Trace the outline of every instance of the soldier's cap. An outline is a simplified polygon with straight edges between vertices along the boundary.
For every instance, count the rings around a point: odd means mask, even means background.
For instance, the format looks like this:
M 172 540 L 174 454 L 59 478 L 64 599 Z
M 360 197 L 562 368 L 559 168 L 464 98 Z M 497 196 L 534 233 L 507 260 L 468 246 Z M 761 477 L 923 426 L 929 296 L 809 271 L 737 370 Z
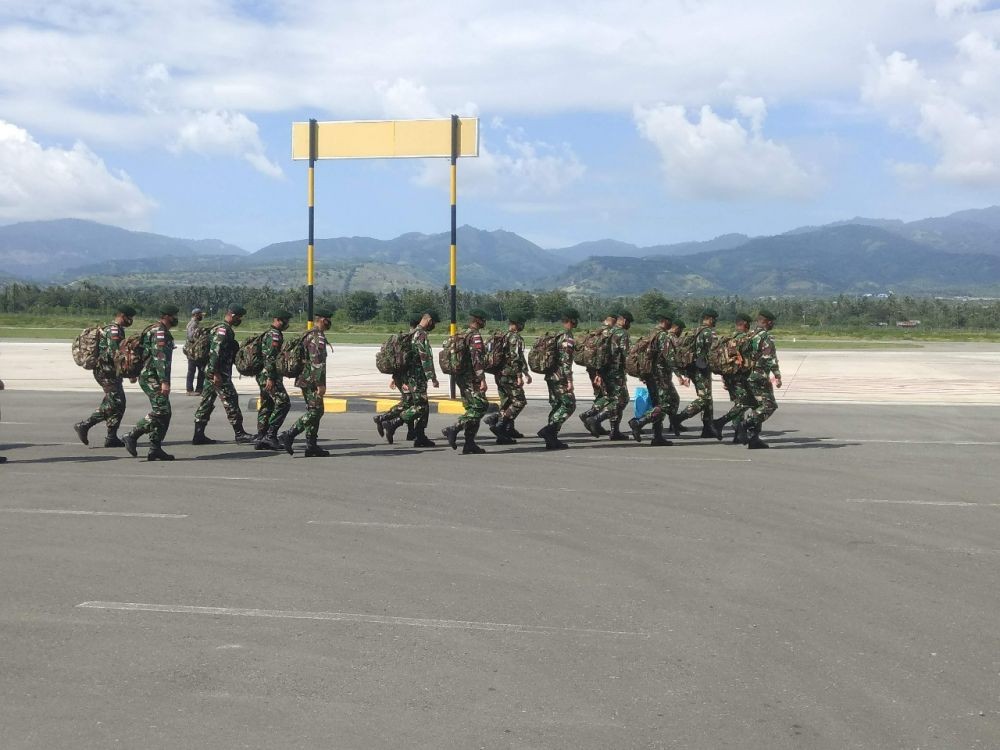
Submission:
M 662 310 L 657 312 L 655 316 L 655 320 L 660 321 L 664 321 L 671 322 L 673 319 L 673 313 L 668 310 Z
M 735 322 L 744 322 L 748 324 L 752 322 L 751 318 L 746 313 L 740 313 L 735 316 Z
M 136 309 L 132 305 L 125 304 L 118 306 L 116 312 L 123 314 L 128 317 L 134 318 L 137 313 Z
M 233 303 L 228 306 L 227 311 L 233 314 L 242 316 L 247 314 L 246 308 L 240 304 L 237 303 Z
M 421 318 L 425 315 L 429 316 L 435 324 L 440 322 L 440 316 L 437 310 L 432 308 L 429 308 L 419 313 L 418 322 L 420 317 Z
M 507 316 L 508 322 L 523 326 L 527 320 L 527 316 L 523 310 L 509 310 Z
M 763 318 L 769 321 L 773 322 L 776 320 L 776 316 L 770 311 L 766 309 L 760 309 L 758 313 L 758 317 Z
M 332 311 L 324 308 L 320 308 L 319 310 L 315 310 L 313 316 L 314 320 L 317 318 L 321 318 L 332 319 L 333 315 Z
M 477 318 L 481 320 L 485 321 L 489 320 L 489 315 L 486 311 L 481 308 L 476 308 L 469 311 L 469 316 Z
M 279 319 L 285 321 L 289 320 L 293 316 L 288 310 L 282 309 L 272 311 L 271 315 L 272 319 Z
M 707 308 L 701 312 L 701 319 L 711 318 L 716 319 L 720 316 L 719 315 L 716 309 L 711 308 Z
M 620 314 L 620 308 L 609 308 L 603 319 L 612 318 L 617 318 Z
M 627 310 L 623 309 L 618 312 L 617 318 L 618 317 L 622 318 L 629 323 L 633 322 L 634 318 L 631 312 Z
M 676 320 L 672 322 L 672 326 L 677 328 L 679 332 L 682 331 L 686 328 L 686 323 L 682 320 Z
M 570 321 L 577 322 L 580 320 L 580 315 L 578 310 L 574 308 L 565 308 L 562 313 L 562 320 L 566 321 Z
M 203 309 L 199 307 L 196 307 L 191 310 L 191 314 L 192 316 L 197 314 L 204 313 Z
M 161 316 L 176 316 L 179 312 L 178 306 L 172 304 L 168 304 L 161 307 L 159 312 Z

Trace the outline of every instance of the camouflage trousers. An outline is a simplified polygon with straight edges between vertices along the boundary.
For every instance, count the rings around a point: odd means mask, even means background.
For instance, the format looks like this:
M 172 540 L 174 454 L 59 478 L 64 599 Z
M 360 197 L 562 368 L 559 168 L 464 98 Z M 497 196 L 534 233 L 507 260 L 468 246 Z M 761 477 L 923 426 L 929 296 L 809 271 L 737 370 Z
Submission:
M 660 423 L 669 415 L 674 415 L 678 412 L 680 398 L 669 374 L 664 378 L 652 378 L 645 382 L 650 398 L 651 408 L 639 421 L 641 426 L 653 423 Z
M 498 374 L 495 378 L 500 401 L 499 407 L 501 415 L 514 420 L 528 404 L 523 386 L 517 385 L 517 378 Z
M 751 392 L 747 374 L 723 375 L 723 382 L 732 402 L 732 406 L 722 419 L 726 422 L 731 421 L 736 427 L 742 422 L 744 414 L 757 406 L 757 401 Z
M 319 425 L 325 411 L 324 398 L 318 395 L 316 386 L 303 386 L 302 392 L 306 407 L 306 413 L 295 422 L 292 431 L 296 433 L 304 432 L 307 438 L 315 438 L 318 433 Z
M 772 383 L 768 374 L 758 373 L 751 373 L 748 378 L 749 392 L 756 401 L 756 405 L 747 412 L 746 421 L 754 423 L 758 428 L 777 410 L 778 406 L 775 397 Z
M 703 422 L 710 422 L 713 418 L 712 375 L 710 369 L 703 369 L 696 367 L 690 367 L 689 375 L 696 391 L 696 399 L 691 402 L 679 416 L 685 419 L 692 417 L 700 412 L 702 416 Z
M 485 393 L 479 390 L 479 380 L 473 375 L 468 376 L 456 376 L 455 383 L 460 392 L 465 412 L 458 418 L 458 425 L 462 426 L 469 422 L 479 422 L 488 410 L 489 403 Z
M 264 432 L 270 429 L 279 429 L 283 423 L 290 409 L 290 399 L 281 377 L 275 378 L 271 393 L 266 390 L 266 385 L 268 378 L 264 372 L 257 374 L 256 379 L 260 389 L 260 403 L 257 416 L 258 432 Z
M 151 409 L 149 413 L 139 420 L 135 429 L 141 434 L 148 433 L 151 445 L 159 446 L 165 436 L 170 423 L 172 414 L 169 396 L 163 395 L 160 391 L 161 382 L 155 378 L 142 378 L 140 382 L 140 387 L 147 396 L 150 402 Z
M 546 381 L 548 388 L 548 397 L 551 408 L 548 418 L 548 424 L 561 425 L 575 412 L 576 406 L 575 394 L 567 390 L 567 383 L 559 378 L 551 379 L 547 377 Z
M 243 416 L 238 403 L 238 395 L 232 383 L 231 377 L 223 375 L 221 385 L 217 387 L 211 378 L 206 377 L 200 402 L 194 417 L 195 423 L 207 423 L 214 409 L 217 396 L 221 398 L 229 423 L 235 428 L 242 424 Z
M 603 385 L 597 385 L 594 381 L 596 376 L 599 374 L 597 370 L 593 370 L 588 368 L 587 373 L 590 380 L 594 395 L 594 404 L 604 397 L 605 390 Z
M 98 408 L 91 416 L 88 421 L 94 424 L 105 421 L 109 430 L 116 430 L 119 426 L 126 410 L 126 398 L 123 386 L 123 379 L 95 369 L 94 378 L 104 391 L 104 397 Z
M 594 401 L 594 407 L 598 413 L 609 410 L 612 414 L 612 421 L 620 420 L 624 411 L 630 400 L 630 395 L 628 391 L 626 377 L 624 372 L 615 372 L 607 375 L 602 374 L 603 386 L 603 394 Z
M 383 415 L 386 418 L 398 417 L 405 423 L 409 425 L 419 424 L 429 412 L 429 405 L 427 383 L 426 378 L 409 377 L 405 384 L 405 389 L 401 389 L 401 400 Z

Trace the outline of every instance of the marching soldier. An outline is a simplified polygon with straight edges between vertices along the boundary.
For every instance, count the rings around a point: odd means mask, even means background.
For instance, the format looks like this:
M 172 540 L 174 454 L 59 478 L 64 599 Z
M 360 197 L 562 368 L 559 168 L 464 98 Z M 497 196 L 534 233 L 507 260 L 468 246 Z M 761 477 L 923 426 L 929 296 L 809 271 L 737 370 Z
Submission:
M 124 443 L 119 438 L 117 433 L 126 408 L 126 398 L 123 386 L 123 378 L 117 375 L 114 362 L 114 356 L 125 338 L 125 331 L 132 323 L 137 310 L 129 305 L 123 305 L 117 308 L 115 319 L 101 330 L 97 343 L 97 363 L 93 370 L 94 378 L 104 391 L 104 397 L 98 409 L 87 419 L 72 426 L 83 445 L 89 445 L 88 432 L 91 427 L 103 421 L 107 422 L 107 436 L 104 443 L 104 448 L 123 447 Z
M 223 321 L 213 327 L 209 359 L 205 370 L 206 378 L 200 403 L 195 413 L 195 429 L 192 445 L 208 445 L 218 442 L 205 435 L 205 428 L 215 407 L 216 396 L 221 397 L 228 419 L 234 431 L 234 436 L 237 443 L 253 443 L 254 436 L 246 432 L 243 427 L 243 417 L 238 401 L 238 395 L 232 383 L 232 372 L 235 355 L 239 347 L 234 331 L 241 323 L 246 311 L 242 305 L 232 303 L 228 308 Z
M 186 378 L 186 392 L 187 396 L 202 395 L 205 377 L 205 372 L 204 367 L 196 363 L 194 360 L 188 359 L 188 366 Z M 190 318 L 186 327 L 186 342 L 192 342 L 195 336 L 195 332 L 200 326 L 201 321 L 204 319 L 204 312 L 201 308 L 197 307 L 192 309 Z
M 495 376 L 496 385 L 501 399 L 499 411 L 488 415 L 483 419 L 497 438 L 497 444 L 513 444 L 517 435 L 514 424 L 517 417 L 528 404 L 523 386 L 532 382 L 531 376 L 524 353 L 524 341 L 521 335 L 526 321 L 526 316 L 518 311 L 509 312 L 509 327 L 506 339 L 506 360 L 502 371 Z
M 672 325 L 671 314 L 664 311 L 657 316 L 657 324 L 653 349 L 653 372 L 651 378 L 645 381 L 650 397 L 652 407 L 641 419 L 633 418 L 629 420 L 628 424 L 636 441 L 641 443 L 641 432 L 644 425 L 652 423 L 654 436 L 650 445 L 659 446 L 671 446 L 672 442 L 664 438 L 663 431 L 664 419 L 676 415 L 679 404 L 679 395 L 672 382 L 675 340 L 670 333 Z M 682 385 L 687 382 L 679 372 L 677 376 Z
M 282 376 L 278 368 L 278 359 L 283 343 L 283 332 L 288 328 L 291 315 L 287 310 L 279 310 L 272 313 L 272 324 L 261 340 L 261 353 L 263 360 L 263 369 L 255 376 L 260 389 L 260 404 L 257 417 L 258 432 L 255 441 L 255 450 L 282 450 L 277 435 L 290 409 L 290 399 L 284 385 Z
M 600 409 L 599 403 L 603 401 L 605 394 L 605 389 L 599 378 L 598 370 L 587 367 L 587 373 L 593 390 L 594 398 L 590 409 L 581 413 L 579 417 L 588 431 L 587 420 L 596 414 Z M 603 336 L 610 337 L 618 317 L 618 310 L 609 310 L 602 323 L 601 332 Z M 598 436 L 608 435 L 607 430 L 598 423 L 595 426 Z
M 760 439 L 761 425 L 778 409 L 771 381 L 773 374 L 775 387 L 782 388 L 782 380 L 774 340 L 770 333 L 775 321 L 775 316 L 769 310 L 763 309 L 758 312 L 757 326 L 750 338 L 749 348 L 754 359 L 751 372 L 748 378 L 750 393 L 757 403 L 748 413 L 746 420 L 747 445 L 749 449 L 764 449 L 770 447 Z
M 463 454 L 479 454 L 487 452 L 474 441 L 479 429 L 480 421 L 488 410 L 487 389 L 483 360 L 485 347 L 480 332 L 489 317 L 487 311 L 477 308 L 469 312 L 470 320 L 468 327 L 461 335 L 465 338 L 469 356 L 463 370 L 455 375 L 455 382 L 460 391 L 465 411 L 455 425 L 443 429 L 442 433 L 453 450 L 457 448 L 457 438 L 459 431 L 464 429 L 464 437 Z
M 404 423 L 412 430 L 414 447 L 435 447 L 435 443 L 426 437 L 425 430 L 429 412 L 428 381 L 436 388 L 440 387 L 427 334 L 433 331 L 440 318 L 436 311 L 427 310 L 413 324 L 411 349 L 414 355 L 410 358 L 409 368 L 403 376 L 402 382 L 393 381 L 401 394 L 401 400 L 387 412 L 375 416 L 376 429 L 391 445 L 396 430 Z
M 579 314 L 575 309 L 569 308 L 563 312 L 562 319 L 563 332 L 556 340 L 558 356 L 556 368 L 552 372 L 545 375 L 551 409 L 546 426 L 536 433 L 545 440 L 545 448 L 549 450 L 564 449 L 570 446 L 558 439 L 558 434 L 563 424 L 573 413 L 576 407 L 573 379 L 574 351 L 575 343 L 573 330 L 578 324 Z
M 595 377 L 595 384 L 603 386 L 604 396 L 594 404 L 597 410 L 585 423 L 588 429 L 595 438 L 602 434 L 597 428 L 604 419 L 610 419 L 610 429 L 609 439 L 615 441 L 629 440 L 628 436 L 620 431 L 620 424 L 624 410 L 629 401 L 625 363 L 629 347 L 629 329 L 633 320 L 632 314 L 626 310 L 620 311 L 614 325 L 610 331 L 610 353 L 608 365 Z
M 686 409 L 671 420 L 671 425 L 676 433 L 683 422 L 699 413 L 702 413 L 703 427 L 701 437 L 717 437 L 713 420 L 712 375 L 708 362 L 709 351 L 713 342 L 718 314 L 716 310 L 710 308 L 703 311 L 701 324 L 697 330 L 694 346 L 694 361 L 689 367 L 687 373 L 696 390 L 696 399 L 689 404 Z
M 732 441 L 734 444 L 746 442 L 746 432 L 743 417 L 746 412 L 756 406 L 756 401 L 750 392 L 750 387 L 748 381 L 748 370 L 722 376 L 723 382 L 732 402 L 732 406 L 726 414 L 714 421 L 714 427 L 717 439 L 722 441 L 724 425 L 732 420 L 735 430 Z M 740 350 L 746 360 L 750 360 L 749 348 L 751 319 L 748 315 L 740 313 L 736 316 L 733 340 L 738 342 Z
M 178 324 L 178 306 L 166 305 L 160 311 L 160 320 L 144 333 L 140 345 L 144 354 L 145 362 L 139 377 L 140 387 L 150 400 L 151 411 L 137 423 L 135 427 L 124 436 L 123 445 L 132 457 L 137 457 L 137 442 L 139 437 L 148 433 L 150 446 L 147 461 L 173 461 L 174 456 L 163 451 L 162 444 L 171 420 L 170 390 L 171 368 L 174 345 L 170 329 Z
M 293 446 L 294 438 L 301 432 L 305 432 L 306 447 L 304 457 L 330 457 L 329 451 L 318 447 L 317 442 L 319 424 L 325 411 L 324 400 L 326 391 L 327 357 L 328 342 L 325 335 L 331 324 L 332 312 L 325 310 L 314 312 L 314 327 L 306 333 L 302 340 L 305 356 L 305 363 L 302 371 L 294 384 L 301 389 L 306 405 L 306 413 L 296 421 L 292 427 L 279 435 L 279 443 L 292 456 L 294 452 Z

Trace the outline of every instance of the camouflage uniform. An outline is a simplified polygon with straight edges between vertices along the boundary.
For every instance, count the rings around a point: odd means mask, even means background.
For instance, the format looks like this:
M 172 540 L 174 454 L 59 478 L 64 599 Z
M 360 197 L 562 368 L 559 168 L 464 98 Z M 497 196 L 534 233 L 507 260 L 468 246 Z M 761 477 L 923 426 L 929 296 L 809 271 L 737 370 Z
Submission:
M 97 343 L 97 363 L 93 371 L 93 376 L 104 392 L 104 397 L 99 407 L 85 422 L 89 427 L 105 420 L 109 433 L 115 432 L 121 423 L 126 407 L 126 398 L 123 386 L 123 378 L 116 374 L 113 358 L 125 337 L 125 328 L 117 322 L 113 322 L 103 328 Z
M 754 359 L 748 382 L 750 393 L 757 403 L 747 414 L 746 420 L 759 431 L 761 425 L 778 409 L 770 376 L 780 380 L 781 375 L 774 341 L 769 331 L 763 327 L 757 327 L 750 337 L 749 348 Z
M 591 383 L 594 395 L 594 400 L 590 409 L 580 414 L 580 419 L 586 424 L 586 419 L 596 414 L 600 411 L 598 405 L 604 401 L 606 392 L 606 387 L 604 383 L 598 384 L 595 377 L 600 374 L 597 369 L 587 368 L 588 377 Z M 613 330 L 613 325 L 603 324 L 600 330 L 602 336 L 609 338 Z
M 610 345 L 609 362 L 600 372 L 603 382 L 604 395 L 595 402 L 597 413 L 595 418 L 599 421 L 609 417 L 614 432 L 630 399 L 625 368 L 625 361 L 629 347 L 629 331 L 616 325 L 609 329 Z
M 655 334 L 655 352 L 653 360 L 653 372 L 651 377 L 644 381 L 648 390 L 652 407 L 638 422 L 640 427 L 652 423 L 660 425 L 667 416 L 676 415 L 679 405 L 679 395 L 672 381 L 673 352 L 676 340 L 666 330 L 657 330 Z
M 733 405 L 719 421 L 720 427 L 731 420 L 739 432 L 744 413 L 756 406 L 757 402 L 751 392 L 748 380 L 749 373 L 745 371 L 729 375 L 723 375 L 722 379 Z M 737 331 L 732 339 L 740 343 L 740 350 L 745 359 L 750 359 L 749 344 L 751 336 L 749 332 Z
M 405 424 L 412 425 L 421 424 L 429 413 L 428 383 L 437 379 L 432 349 L 428 339 L 426 330 L 417 325 L 412 332 L 412 355 L 404 384 L 398 384 L 402 393 L 401 401 L 389 412 L 393 416 L 398 416 Z
M 530 373 L 524 353 L 524 341 L 519 332 L 509 331 L 506 336 L 507 358 L 502 370 L 495 377 L 496 384 L 500 398 L 500 417 L 514 421 L 527 404 L 523 383 L 523 377 Z M 522 385 L 518 385 L 518 379 L 522 379 Z
M 206 368 L 206 378 L 200 403 L 195 413 L 195 423 L 203 425 L 208 422 L 214 409 L 217 395 L 221 397 L 229 422 L 237 433 L 243 433 L 243 416 L 239 406 L 238 395 L 232 382 L 232 372 L 235 355 L 238 349 L 238 345 L 233 327 L 225 321 L 213 326 L 209 358 Z M 217 387 L 212 379 L 217 373 L 221 379 L 221 384 Z
M 151 447 L 159 448 L 166 434 L 172 415 L 169 396 L 161 394 L 161 384 L 165 383 L 170 384 L 172 359 L 174 345 L 172 335 L 168 328 L 161 323 L 157 323 L 144 334 L 141 345 L 145 358 L 145 363 L 139 378 L 140 387 L 150 400 L 151 411 L 138 422 L 131 434 L 135 437 L 148 432 Z
M 260 404 L 257 417 L 258 434 L 275 433 L 282 425 L 290 409 L 290 399 L 284 385 L 282 376 L 278 368 L 278 357 L 283 344 L 283 331 L 272 325 L 261 340 L 261 352 L 263 359 L 263 369 L 255 376 L 260 389 Z M 272 390 L 268 393 L 266 386 L 269 379 L 273 382 Z
M 460 392 L 465 412 L 458 418 L 458 425 L 462 427 L 469 423 L 477 425 L 488 410 L 488 400 L 486 396 L 479 388 L 484 376 L 483 361 L 485 346 L 479 330 L 469 327 L 461 335 L 465 337 L 469 354 L 469 359 L 463 370 L 455 375 L 455 383 Z
M 324 399 L 318 392 L 320 388 L 326 386 L 327 340 L 323 331 L 315 327 L 305 335 L 302 341 L 306 357 L 302 372 L 296 380 L 295 385 L 301 388 L 306 405 L 306 413 L 296 421 L 290 431 L 294 434 L 305 432 L 307 440 L 315 441 L 318 431 L 319 424 L 324 414 Z
M 570 329 L 557 337 L 556 344 L 558 355 L 557 365 L 554 371 L 545 375 L 551 409 L 548 419 L 548 425 L 556 425 L 556 431 L 574 412 L 576 408 L 576 399 L 574 393 L 567 388 L 573 382 L 573 372 L 575 341 L 574 335 Z
M 687 419 L 701 412 L 704 424 L 711 424 L 713 417 L 712 374 L 708 366 L 708 356 L 715 334 L 712 326 L 702 325 L 697 332 L 694 348 L 694 361 L 689 367 L 687 372 L 696 390 L 696 399 L 689 404 L 677 417 L 681 420 Z

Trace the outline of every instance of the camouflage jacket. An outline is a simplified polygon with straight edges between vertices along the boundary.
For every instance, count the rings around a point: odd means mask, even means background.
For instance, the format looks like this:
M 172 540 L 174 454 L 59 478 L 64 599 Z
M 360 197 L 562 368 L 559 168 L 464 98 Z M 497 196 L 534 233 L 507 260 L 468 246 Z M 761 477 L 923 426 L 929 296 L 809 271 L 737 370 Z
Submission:
M 668 331 L 657 329 L 654 333 L 655 339 L 655 353 L 653 361 L 653 377 L 659 381 L 670 381 L 674 364 L 674 353 L 675 339 Z
M 749 347 L 753 357 L 752 374 L 768 377 L 773 374 L 775 378 L 780 379 L 781 375 L 774 341 L 770 333 L 766 328 L 759 327 L 750 335 Z
M 412 349 L 413 355 L 410 361 L 411 376 L 420 377 L 429 381 L 437 380 L 432 348 L 429 342 L 426 330 L 417 325 L 412 332 Z
M 328 342 L 323 331 L 314 328 L 305 334 L 302 340 L 302 345 L 305 351 L 306 359 L 302 372 L 294 383 L 300 388 L 326 386 L 326 366 Z
M 108 375 L 113 375 L 115 370 L 113 358 L 125 337 L 125 328 L 116 322 L 112 322 L 103 328 L 97 342 L 97 369 Z
M 612 375 L 617 374 L 624 376 L 625 370 L 625 361 L 630 345 L 629 332 L 627 329 L 616 326 L 612 326 L 609 330 L 610 342 L 610 354 L 607 372 Z
M 206 377 L 210 378 L 217 373 L 227 377 L 231 376 L 235 355 L 239 347 L 233 327 L 228 323 L 223 321 L 211 328 L 211 338 L 209 359 L 206 368 Z
M 462 375 L 479 379 L 483 378 L 485 374 L 483 361 L 485 350 L 485 346 L 480 331 L 469 327 L 462 334 L 466 339 L 469 352 L 469 362 Z
M 703 370 L 709 367 L 708 361 L 709 351 L 712 345 L 715 335 L 715 328 L 705 325 L 700 327 L 696 335 L 694 347 L 694 366 Z
M 499 376 L 515 381 L 518 377 L 529 373 L 529 369 L 527 363 L 524 352 L 524 340 L 520 333 L 513 331 L 509 331 L 506 336 L 507 356 L 506 362 Z
M 556 338 L 557 362 L 555 369 L 545 376 L 547 380 L 564 384 L 572 383 L 573 377 L 575 338 L 572 331 L 565 331 Z
M 263 335 L 261 342 L 261 353 L 263 360 L 263 366 L 262 373 L 269 379 L 276 381 L 281 381 L 281 375 L 278 369 L 278 359 L 283 343 L 283 331 L 272 326 Z
M 174 348 L 174 339 L 169 329 L 159 322 L 146 331 L 140 344 L 144 353 L 145 363 L 140 377 L 145 381 L 170 382 L 171 374 L 172 357 Z

